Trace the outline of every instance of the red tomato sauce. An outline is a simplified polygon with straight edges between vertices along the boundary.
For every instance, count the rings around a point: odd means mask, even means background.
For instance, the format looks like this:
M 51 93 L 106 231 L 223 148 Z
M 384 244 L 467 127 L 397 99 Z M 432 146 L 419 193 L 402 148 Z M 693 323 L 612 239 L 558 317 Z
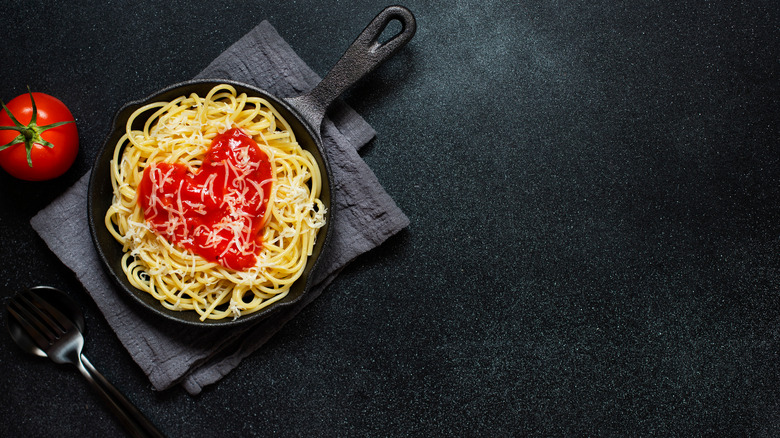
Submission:
M 190 250 L 208 260 L 234 270 L 244 270 L 255 265 L 257 256 L 262 247 L 262 231 L 266 221 L 265 215 L 272 186 L 272 168 L 268 156 L 262 151 L 254 140 L 237 127 L 215 137 L 199 170 L 191 174 L 183 164 L 156 163 L 145 169 L 138 190 L 138 199 L 147 223 L 151 229 L 171 242 Z

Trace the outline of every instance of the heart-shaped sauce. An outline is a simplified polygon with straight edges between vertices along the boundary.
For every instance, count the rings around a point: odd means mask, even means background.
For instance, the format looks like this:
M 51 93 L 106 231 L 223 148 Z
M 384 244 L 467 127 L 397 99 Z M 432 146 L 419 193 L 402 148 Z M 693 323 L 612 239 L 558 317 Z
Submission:
M 266 215 L 273 179 L 271 162 L 254 140 L 237 127 L 216 136 L 197 173 L 190 173 L 183 164 L 157 163 L 146 168 L 138 188 L 138 199 L 146 220 L 151 229 L 171 242 L 192 251 L 208 260 L 234 270 L 243 270 L 255 265 L 257 256 L 262 246 L 262 229 L 267 219 Z

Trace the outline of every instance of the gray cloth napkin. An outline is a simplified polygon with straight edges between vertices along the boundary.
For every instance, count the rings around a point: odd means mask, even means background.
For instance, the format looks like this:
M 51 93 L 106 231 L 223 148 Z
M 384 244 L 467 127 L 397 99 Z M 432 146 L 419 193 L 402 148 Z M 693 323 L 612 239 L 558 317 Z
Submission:
M 375 131 L 353 110 L 341 101 L 328 113 L 321 130 L 325 149 L 332 168 L 333 196 L 331 210 L 333 222 L 330 246 L 320 255 L 323 259 L 314 279 L 315 285 L 302 302 L 249 327 L 238 328 L 196 329 L 165 320 L 127 303 L 104 272 L 89 236 L 87 217 L 87 195 L 88 173 L 60 197 L 32 218 L 31 224 L 53 252 L 74 272 L 134 360 L 146 373 L 155 389 L 162 390 L 180 383 L 191 394 L 198 394 L 205 386 L 216 382 L 240 364 L 241 360 L 257 350 L 304 307 L 316 298 L 350 261 L 380 244 L 409 224 L 408 219 L 384 190 L 372 172 L 356 151 L 374 137 Z M 231 79 L 251 84 L 278 96 L 289 97 L 310 89 L 321 79 L 294 52 L 269 23 L 264 21 L 220 55 L 196 77 L 207 79 Z

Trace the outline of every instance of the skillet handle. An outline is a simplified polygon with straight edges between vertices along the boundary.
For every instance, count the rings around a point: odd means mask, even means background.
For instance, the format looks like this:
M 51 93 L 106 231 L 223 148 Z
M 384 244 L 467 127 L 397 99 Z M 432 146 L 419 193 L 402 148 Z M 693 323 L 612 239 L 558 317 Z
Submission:
M 304 117 L 315 129 L 315 133 L 319 135 L 319 129 L 327 109 L 340 95 L 403 47 L 412 38 L 416 31 L 416 21 L 411 11 L 402 6 L 390 6 L 379 13 L 367 26 L 318 85 L 309 92 L 287 100 L 291 105 L 297 108 Z M 379 37 L 393 20 L 398 20 L 403 27 L 400 32 L 385 42 L 380 42 Z

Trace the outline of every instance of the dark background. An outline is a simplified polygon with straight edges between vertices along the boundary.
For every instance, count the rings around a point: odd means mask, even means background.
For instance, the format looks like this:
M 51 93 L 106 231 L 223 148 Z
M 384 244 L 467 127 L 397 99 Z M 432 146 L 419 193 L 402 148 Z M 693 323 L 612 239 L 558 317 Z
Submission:
M 155 393 L 71 273 L 56 259 L 29 225 L 29 219 L 88 171 L 119 105 L 190 77 L 265 18 L 315 71 L 323 76 L 368 22 L 386 5 L 374 1 L 60 2 L 6 1 L 0 16 L 0 98 L 7 101 L 31 88 L 63 99 L 77 119 L 82 147 L 71 171 L 54 181 L 30 184 L 0 173 L 1 296 L 41 283 L 70 291 L 85 309 L 88 329 L 85 355 L 171 437 L 214 436 L 777 436 L 780 431 L 780 160 L 778 129 L 780 14 L 775 1 L 716 2 L 504 1 L 406 2 L 418 19 L 418 33 L 407 47 L 344 97 L 379 133 L 362 154 L 383 185 L 411 220 L 409 228 L 349 266 L 321 297 L 224 379 L 193 398 L 179 388 Z M 0 341 L 0 436 L 115 436 L 119 427 L 76 370 L 25 354 L 3 332 Z

